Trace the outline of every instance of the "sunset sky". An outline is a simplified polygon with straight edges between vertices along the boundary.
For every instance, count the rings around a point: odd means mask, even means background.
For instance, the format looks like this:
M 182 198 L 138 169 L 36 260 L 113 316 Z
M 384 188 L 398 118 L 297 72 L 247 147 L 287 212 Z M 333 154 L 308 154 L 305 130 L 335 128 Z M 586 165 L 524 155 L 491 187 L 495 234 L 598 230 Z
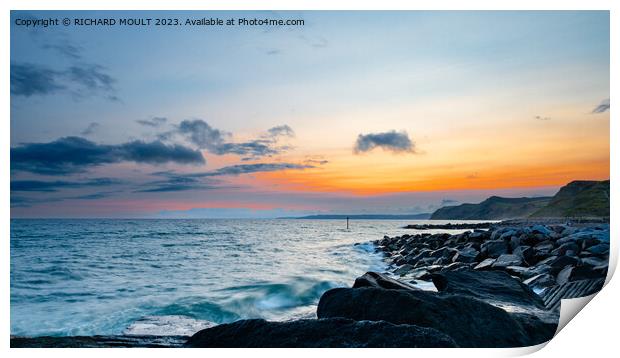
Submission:
M 475 12 L 67 12 L 11 12 L 11 216 L 16 217 L 272 217 L 327 213 L 370 213 L 409 214 L 430 212 L 442 206 L 482 200 L 491 195 L 514 196 L 551 195 L 570 180 L 600 180 L 609 178 L 610 153 L 609 134 L 609 15 L 607 11 Z M 15 19 L 51 17 L 72 18 L 140 17 L 304 19 L 304 26 L 264 27 L 54 27 L 34 29 L 15 25 Z

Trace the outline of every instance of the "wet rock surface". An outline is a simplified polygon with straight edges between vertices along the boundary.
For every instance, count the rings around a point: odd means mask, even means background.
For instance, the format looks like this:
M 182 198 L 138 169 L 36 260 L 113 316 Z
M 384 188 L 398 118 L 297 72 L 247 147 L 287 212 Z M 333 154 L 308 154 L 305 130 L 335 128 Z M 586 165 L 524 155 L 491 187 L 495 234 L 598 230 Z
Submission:
M 383 321 L 359 321 L 341 318 L 328 318 L 330 319 L 303 320 L 284 322 L 270 322 L 263 320 L 243 320 L 228 324 L 224 324 L 198 332 L 188 340 L 186 347 L 196 347 L 211 348 L 222 347 L 259 348 L 305 348 L 328 347 L 334 348 L 391 347 L 456 347 L 454 340 L 447 335 L 435 329 L 404 324 L 398 325 Z M 373 290 L 372 288 L 356 289 L 357 290 Z
M 358 321 L 386 321 L 391 323 L 433 328 L 451 337 L 459 347 L 516 347 L 537 344 L 551 338 L 546 330 L 538 329 L 542 324 L 535 316 L 530 317 L 534 329 L 527 329 L 504 310 L 468 296 L 436 293 L 417 290 L 390 290 L 365 287 L 367 288 L 338 288 L 330 290 L 322 296 L 317 309 L 317 317 L 322 318 L 344 317 Z

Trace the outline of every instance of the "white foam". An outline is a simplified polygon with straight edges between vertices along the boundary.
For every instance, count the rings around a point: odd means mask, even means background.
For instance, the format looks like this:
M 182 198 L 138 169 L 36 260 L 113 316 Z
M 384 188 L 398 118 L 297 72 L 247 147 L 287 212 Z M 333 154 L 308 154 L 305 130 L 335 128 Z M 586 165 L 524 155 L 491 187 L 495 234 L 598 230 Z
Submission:
M 204 320 L 197 320 L 186 316 L 172 315 L 165 316 L 146 316 L 133 323 L 122 332 L 126 335 L 145 335 L 168 336 L 181 335 L 186 336 L 192 335 L 200 330 L 215 326 L 216 324 L 212 322 Z

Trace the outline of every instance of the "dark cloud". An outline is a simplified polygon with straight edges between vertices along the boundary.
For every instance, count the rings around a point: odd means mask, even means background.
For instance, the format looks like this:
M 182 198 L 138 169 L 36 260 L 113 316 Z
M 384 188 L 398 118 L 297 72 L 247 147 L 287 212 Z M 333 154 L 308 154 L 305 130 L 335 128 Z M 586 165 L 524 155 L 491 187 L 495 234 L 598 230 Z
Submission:
M 180 135 L 199 148 L 205 149 L 214 154 L 219 155 L 233 154 L 244 157 L 243 160 L 251 160 L 278 155 L 291 149 L 291 146 L 281 145 L 277 145 L 281 137 L 294 137 L 294 131 L 287 125 L 278 126 L 271 128 L 257 139 L 241 142 L 232 142 L 228 140 L 232 137 L 231 133 L 214 128 L 205 121 L 200 119 L 193 120 L 184 120 L 177 126 L 175 130 L 163 133 L 159 137 L 163 140 L 167 140 L 176 135 Z
M 551 120 L 551 117 L 542 116 L 538 115 L 537 114 L 534 118 L 538 120 L 547 121 L 547 120 Z
M 400 153 L 408 152 L 413 153 L 415 152 L 414 143 L 405 131 L 400 132 L 392 131 L 380 133 L 362 134 L 359 135 L 354 146 L 354 153 L 356 154 L 371 151 L 375 148 L 379 147 L 385 150 Z
M 27 64 L 11 64 L 10 83 L 11 87 L 10 91 L 12 95 L 29 97 L 36 95 L 45 95 L 54 93 L 65 89 L 65 86 L 59 83 L 60 72 L 55 71 L 44 66 L 31 65 Z
M 291 163 L 256 163 L 252 164 L 241 164 L 223 167 L 211 172 L 193 174 L 197 176 L 213 176 L 236 175 L 247 174 L 259 172 L 269 172 L 292 169 L 300 170 L 305 169 L 314 168 L 314 165 Z
M 204 164 L 205 160 L 200 151 L 176 144 L 169 145 L 160 141 L 146 142 L 137 140 L 117 145 L 108 145 L 98 144 L 81 137 L 64 137 L 48 143 L 27 143 L 11 148 L 11 169 L 49 175 L 59 175 L 84 171 L 90 167 L 107 164 L 127 161 L 131 162 L 151 164 L 161 164 L 171 162 L 182 164 Z
M 610 99 L 608 98 L 609 99 L 604 99 L 601 103 L 592 110 L 592 113 L 602 113 L 606 112 L 610 110 Z
M 29 180 L 15 180 L 11 181 L 11 191 L 32 192 L 54 192 L 60 189 L 71 188 L 96 187 L 107 186 L 123 183 L 120 180 L 108 178 L 96 178 L 83 181 L 51 181 Z
M 100 127 L 99 123 L 95 122 L 93 122 L 89 124 L 80 134 L 84 136 L 88 136 L 92 134 Z
M 74 60 L 79 60 L 82 58 L 82 54 L 83 48 L 80 46 L 71 44 L 68 40 L 64 39 L 49 43 L 46 43 L 41 46 L 42 48 L 52 50 L 64 56 Z
M 179 133 L 185 137 L 192 143 L 200 148 L 209 150 L 211 152 L 218 154 L 220 146 L 222 146 L 227 138 L 230 137 L 230 133 L 213 128 L 206 122 L 197 118 L 196 120 L 185 120 L 180 123 L 177 128 L 178 133 Z
M 45 66 L 29 63 L 11 63 L 11 94 L 15 96 L 21 96 L 28 97 L 38 95 L 48 95 L 58 93 L 68 93 L 77 99 L 95 95 L 102 95 L 106 98 L 113 101 L 118 100 L 114 86 L 116 80 L 105 72 L 105 68 L 101 66 L 92 64 L 79 64 L 73 65 L 62 71 L 52 69 Z
M 152 118 L 144 120 L 137 120 L 136 122 L 144 126 L 151 127 L 158 127 L 166 123 L 167 122 L 167 118 L 163 117 L 152 117 Z
M 267 131 L 268 134 L 267 137 L 272 138 L 277 138 L 282 136 L 287 137 L 294 137 L 295 133 L 291 127 L 287 125 L 279 125 L 281 126 L 276 126 L 269 129 Z

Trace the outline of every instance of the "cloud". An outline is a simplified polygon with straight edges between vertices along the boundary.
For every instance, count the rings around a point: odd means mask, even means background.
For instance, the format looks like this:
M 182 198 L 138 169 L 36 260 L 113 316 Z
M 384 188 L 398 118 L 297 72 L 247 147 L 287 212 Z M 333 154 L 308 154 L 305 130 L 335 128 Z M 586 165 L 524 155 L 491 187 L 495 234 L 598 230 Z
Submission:
M 604 99 L 601 103 L 594 108 L 591 113 L 595 114 L 596 113 L 602 113 L 606 112 L 610 110 L 610 99 L 608 98 L 609 99 Z
M 89 124 L 80 134 L 84 136 L 88 136 L 94 133 L 96 129 L 100 127 L 99 123 L 95 122 L 93 122 Z
M 292 149 L 292 146 L 283 145 L 279 145 L 279 140 L 283 137 L 293 137 L 296 133 L 287 125 L 282 125 L 270 128 L 262 135 L 259 138 L 243 142 L 231 142 L 232 133 L 227 132 L 210 126 L 206 121 L 199 119 L 184 120 L 172 131 L 164 132 L 158 136 L 163 140 L 167 140 L 177 135 L 182 136 L 189 142 L 201 149 L 205 149 L 211 153 L 218 155 L 224 155 L 231 154 L 242 156 L 242 160 L 252 160 L 277 155 Z
M 94 187 L 108 186 L 123 183 L 120 180 L 108 178 L 96 178 L 83 181 L 51 181 L 29 180 L 15 180 L 11 181 L 11 191 L 32 192 L 55 192 L 59 189 L 71 188 Z
M 54 51 L 64 56 L 74 60 L 78 60 L 82 58 L 81 54 L 83 50 L 82 46 L 72 44 L 65 39 L 65 40 L 58 41 L 50 43 L 46 43 L 41 46 L 44 49 L 49 49 Z
M 61 73 L 43 66 L 30 65 L 26 64 L 11 64 L 10 83 L 11 87 L 10 91 L 12 95 L 29 97 L 36 95 L 45 95 L 54 93 L 65 89 L 65 86 L 58 82 Z
M 11 94 L 15 96 L 20 96 L 29 97 L 37 95 L 49 95 L 59 93 L 69 93 L 76 99 L 80 99 L 86 97 L 101 94 L 108 100 L 117 101 L 116 91 L 114 87 L 116 80 L 105 72 L 105 68 L 101 66 L 93 64 L 79 64 L 73 65 L 64 70 L 56 70 L 40 65 L 29 63 L 12 63 L 10 79 L 11 85 Z
M 387 151 L 391 151 L 397 153 L 402 153 L 406 152 L 413 153 L 415 152 L 414 143 L 405 131 L 397 132 L 394 130 L 381 133 L 361 134 L 359 135 L 354 146 L 354 153 L 358 154 L 371 151 L 375 148 L 379 147 Z
M 291 127 L 287 125 L 280 125 L 271 128 L 267 130 L 268 136 L 266 137 L 273 138 L 277 138 L 282 136 L 287 137 L 294 137 L 295 133 Z
M 165 176 L 166 180 L 154 181 L 143 185 L 151 187 L 148 188 L 134 191 L 140 193 L 161 192 L 173 192 L 193 190 L 204 190 L 219 189 L 224 187 L 217 185 L 219 181 L 208 179 L 202 179 L 181 174 L 176 174 L 172 172 L 160 172 L 153 175 Z
M 547 120 L 551 120 L 551 117 L 547 117 L 538 115 L 537 114 L 534 118 L 538 120 L 547 121 Z
M 285 163 L 256 163 L 254 164 L 241 164 L 223 167 L 211 172 L 202 173 L 201 176 L 213 176 L 236 175 L 246 174 L 260 172 L 269 172 L 293 169 L 300 170 L 314 168 L 314 166 L 307 164 Z
M 151 127 L 158 127 L 166 123 L 167 122 L 167 118 L 163 117 L 152 117 L 152 118 L 144 120 L 137 120 L 136 122 L 144 126 Z
M 116 145 L 110 145 L 98 144 L 81 137 L 64 137 L 48 143 L 27 143 L 11 148 L 11 169 L 49 175 L 60 175 L 84 171 L 88 168 L 100 165 L 127 161 L 132 162 L 150 164 L 162 164 L 170 162 L 181 164 L 204 164 L 205 160 L 200 151 L 176 144 L 169 145 L 160 141 L 146 142 L 137 140 Z
M 163 171 L 151 173 L 151 175 L 165 178 L 164 180 L 154 181 L 144 185 L 150 188 L 137 190 L 136 192 L 169 192 L 193 190 L 204 190 L 223 189 L 240 188 L 238 187 L 221 185 L 222 182 L 212 177 L 225 176 L 234 176 L 262 172 L 270 172 L 284 170 L 299 170 L 313 168 L 315 167 L 307 164 L 285 163 L 257 163 L 253 164 L 241 164 L 223 167 L 213 171 L 193 173 L 178 173 L 171 171 Z

